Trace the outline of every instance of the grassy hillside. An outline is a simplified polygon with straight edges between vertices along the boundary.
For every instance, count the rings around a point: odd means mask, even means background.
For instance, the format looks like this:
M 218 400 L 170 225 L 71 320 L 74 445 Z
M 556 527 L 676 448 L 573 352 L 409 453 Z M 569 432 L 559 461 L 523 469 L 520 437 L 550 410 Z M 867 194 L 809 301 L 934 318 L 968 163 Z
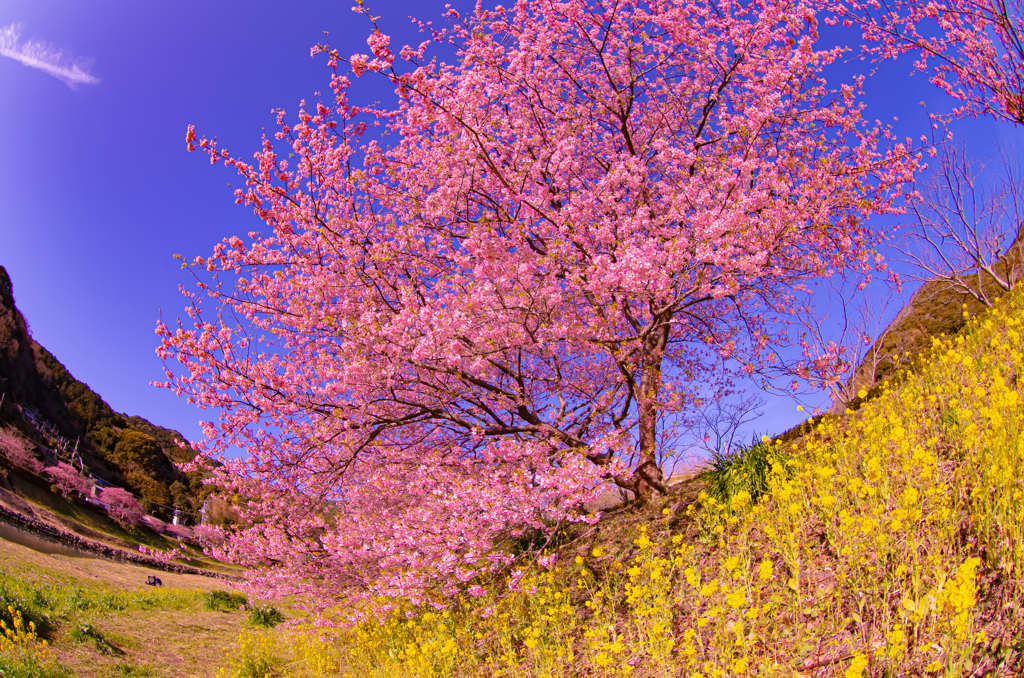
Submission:
M 61 543 L 79 548 L 107 547 L 125 552 L 127 557 L 145 558 L 138 553 L 141 545 L 161 552 L 177 547 L 183 549 L 189 558 L 188 562 L 178 559 L 178 564 L 202 569 L 231 577 L 240 576 L 241 569 L 203 555 L 196 545 L 180 542 L 171 534 L 158 534 L 153 531 L 139 526 L 125 527 L 111 520 L 103 511 L 85 502 L 66 499 L 42 486 L 28 482 L 23 475 L 8 471 L 7 477 L 0 476 L 0 524 L 11 521 L 3 514 L 14 514 L 28 520 L 30 525 L 21 524 L 22 529 L 32 529 L 33 525 L 51 533 L 49 538 L 54 538 L 54 531 L 65 536 Z
M 157 572 L 165 585 L 157 590 L 143 583 L 155 571 L 101 560 L 43 554 L 0 540 L 0 622 L 5 626 L 0 633 L 0 676 L 14 678 L 174 678 L 214 676 L 225 647 L 234 645 L 240 633 L 251 627 L 248 614 L 238 609 L 245 598 L 230 591 L 225 583 L 207 577 Z
M 757 445 L 762 462 L 721 469 L 700 488 L 639 512 L 623 511 L 564 551 L 556 569 L 525 572 L 510 591 L 447 603 L 446 609 L 399 609 L 343 632 L 330 643 L 290 645 L 277 634 L 251 641 L 225 665 L 224 676 L 253 676 L 246 667 L 258 659 L 274 675 L 519 677 L 620 676 L 708 678 L 730 676 L 1018 676 L 1024 673 L 1024 516 L 1024 442 L 1019 378 L 1024 367 L 1021 345 L 1024 294 L 1020 289 L 991 312 L 970 319 L 958 336 L 933 341 L 928 360 L 905 373 L 848 416 L 829 418 L 796 442 Z

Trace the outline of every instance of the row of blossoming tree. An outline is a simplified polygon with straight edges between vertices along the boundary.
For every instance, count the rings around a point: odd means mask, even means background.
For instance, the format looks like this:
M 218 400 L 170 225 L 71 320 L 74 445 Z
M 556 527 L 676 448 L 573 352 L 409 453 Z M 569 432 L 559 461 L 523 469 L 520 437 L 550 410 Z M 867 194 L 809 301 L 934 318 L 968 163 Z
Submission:
M 510 8 L 478 8 L 465 17 L 450 8 L 443 30 L 424 25 L 424 42 L 395 51 L 370 16 L 369 54 L 350 55 L 319 45 L 332 70 L 330 98 L 301 106 L 294 121 L 279 110 L 277 131 L 249 163 L 189 129 L 187 141 L 245 178 L 236 201 L 252 207 L 266 230 L 226 240 L 190 264 L 199 289 L 187 292 L 189 321 L 158 328 L 169 387 L 217 415 L 205 428 L 211 455 L 238 444 L 247 455 L 225 461 L 216 482 L 241 499 L 242 525 L 228 534 L 220 553 L 253 568 L 253 580 L 264 592 L 308 594 L 325 606 L 351 596 L 400 595 L 418 600 L 463 589 L 475 592 L 519 558 L 540 556 L 544 538 L 525 553 L 508 545 L 530 531 L 548 537 L 564 522 L 594 519 L 581 508 L 610 482 L 642 500 L 666 489 L 657 454 L 705 401 L 728 395 L 736 378 L 757 371 L 789 371 L 819 383 L 835 379 L 836 349 L 792 363 L 781 360 L 813 285 L 834 275 L 868 274 L 878 267 L 876 248 L 888 234 L 869 226 L 869 217 L 900 211 L 900 194 L 923 165 L 919 152 L 884 126 L 864 120 L 863 75 L 834 86 L 825 77 L 848 48 L 821 45 L 820 20 L 858 22 L 880 58 L 916 48 L 941 61 L 936 75 L 970 112 L 989 112 L 988 82 L 970 78 L 978 49 L 999 48 L 987 31 L 963 32 L 965 3 L 902 4 L 879 20 L 871 8 L 816 0 L 520 0 Z M 388 78 L 398 97 L 394 108 L 353 101 L 352 82 L 359 77 Z M 930 18 L 945 40 L 919 40 L 920 22 Z M 1000 115 L 1016 116 L 1014 98 L 1004 96 Z M 439 47 L 457 55 L 452 64 L 432 56 Z
M 58 460 L 55 465 L 48 466 L 39 461 L 33 449 L 34 445 L 12 428 L 0 426 L 0 450 L 12 464 L 47 478 L 53 483 L 52 487 L 64 497 L 80 496 L 81 497 L 92 496 L 95 484 L 93 480 L 71 464 Z M 106 487 L 98 492 L 99 501 L 103 503 L 110 518 L 124 527 L 131 527 L 139 523 L 143 518 L 142 506 L 136 497 L 122 488 Z

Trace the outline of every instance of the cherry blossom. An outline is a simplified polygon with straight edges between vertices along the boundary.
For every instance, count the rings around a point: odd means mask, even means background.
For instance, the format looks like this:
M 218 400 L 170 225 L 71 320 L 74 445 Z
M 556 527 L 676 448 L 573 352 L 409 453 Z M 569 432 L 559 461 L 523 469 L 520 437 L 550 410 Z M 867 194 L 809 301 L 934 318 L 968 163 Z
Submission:
M 143 514 L 141 506 L 136 498 L 130 493 L 120 488 L 113 487 L 102 489 L 99 499 L 107 506 L 108 516 L 123 527 L 132 527 L 140 522 Z
M 0 426 L 0 451 L 14 464 L 37 473 L 43 471 L 43 465 L 36 457 L 31 443 L 13 428 Z
M 427 29 L 429 41 L 395 52 L 375 25 L 368 54 L 350 56 L 323 44 L 332 71 L 330 100 L 301 105 L 294 121 L 278 110 L 276 131 L 248 163 L 189 128 L 186 144 L 237 170 L 245 182 L 235 200 L 252 208 L 267 230 L 225 240 L 185 266 L 197 277 L 184 322 L 157 325 L 170 388 L 216 417 L 205 424 L 207 455 L 242 446 L 244 458 L 223 458 L 215 480 L 241 516 L 212 551 L 251 568 L 251 587 L 274 594 L 305 593 L 322 609 L 356 596 L 401 596 L 438 603 L 455 591 L 479 592 L 523 558 L 536 559 L 560 524 L 594 518 L 583 506 L 611 482 L 644 499 L 666 487 L 657 462 L 664 431 L 689 419 L 702 402 L 729 392 L 732 376 L 769 365 L 790 340 L 786 324 L 810 285 L 837 272 L 870 269 L 879 235 L 867 226 L 868 216 L 894 211 L 901 186 L 912 178 L 919 159 L 885 127 L 862 120 L 862 79 L 835 87 L 824 76 L 844 49 L 815 49 L 821 1 L 707 2 L 688 0 L 520 0 L 512 8 L 477 9 L 466 18 L 451 9 L 446 29 Z M 349 100 L 353 77 L 389 78 L 398 106 L 363 105 Z M 449 65 L 429 56 L 437 42 L 456 49 L 457 61 Z
M 868 50 L 883 58 L 890 58 L 905 53 L 916 54 L 915 68 L 930 75 L 931 82 L 963 104 L 954 111 L 954 117 L 965 115 L 986 115 L 1016 123 L 1024 123 L 1024 19 L 1020 0 L 897 0 L 883 4 L 857 0 L 846 4 L 836 3 L 836 21 L 862 26 Z
M 94 483 L 72 466 L 63 462 L 59 462 L 57 466 L 45 468 L 45 472 L 56 486 L 63 496 L 67 497 L 74 493 L 81 495 L 87 495 Z

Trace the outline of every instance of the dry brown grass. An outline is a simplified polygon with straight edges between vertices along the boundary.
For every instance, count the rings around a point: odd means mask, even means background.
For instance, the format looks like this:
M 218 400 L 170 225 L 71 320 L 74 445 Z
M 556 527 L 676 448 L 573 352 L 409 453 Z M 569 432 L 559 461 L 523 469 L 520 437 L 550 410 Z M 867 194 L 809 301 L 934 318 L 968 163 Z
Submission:
M 86 678 L 160 678 L 213 677 L 224 656 L 224 649 L 234 645 L 247 622 L 244 612 L 218 612 L 204 609 L 200 594 L 193 601 L 182 609 L 133 609 L 87 613 L 74 620 L 61 620 L 52 638 L 53 651 L 70 676 Z M 229 588 L 226 582 L 209 577 L 161 572 L 137 566 L 96 559 L 44 554 L 0 539 L 0 572 L 41 585 L 72 586 L 121 592 L 154 591 L 144 583 L 150 575 L 159 576 L 163 583 L 163 592 L 183 591 L 202 592 Z M 102 651 L 91 643 L 72 640 L 71 631 L 76 623 L 86 623 L 99 632 L 115 649 Z
M 245 625 L 245 615 L 241 613 L 202 611 L 155 611 L 105 615 L 95 619 L 92 624 L 124 654 L 104 654 L 89 644 L 68 642 L 67 638 L 58 636 L 54 645 L 58 659 L 75 676 L 86 678 L 105 678 L 117 676 L 155 676 L 171 678 L 199 677 L 212 678 L 223 658 L 225 650 L 235 644 Z

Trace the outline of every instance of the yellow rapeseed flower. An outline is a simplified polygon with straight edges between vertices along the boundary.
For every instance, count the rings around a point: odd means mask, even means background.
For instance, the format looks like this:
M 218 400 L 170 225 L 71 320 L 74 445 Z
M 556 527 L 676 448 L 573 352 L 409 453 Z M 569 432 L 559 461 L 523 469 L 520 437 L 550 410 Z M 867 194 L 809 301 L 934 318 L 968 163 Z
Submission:
M 866 655 L 859 653 L 857 653 L 853 658 L 850 665 L 843 674 L 845 678 L 862 678 L 865 670 L 869 663 Z

